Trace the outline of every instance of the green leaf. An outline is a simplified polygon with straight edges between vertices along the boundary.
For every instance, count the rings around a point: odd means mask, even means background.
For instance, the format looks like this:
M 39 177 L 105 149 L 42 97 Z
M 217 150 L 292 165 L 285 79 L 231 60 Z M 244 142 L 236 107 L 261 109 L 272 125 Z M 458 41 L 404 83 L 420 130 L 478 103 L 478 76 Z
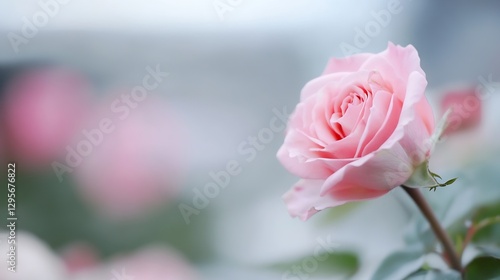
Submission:
M 479 229 L 472 239 L 472 245 L 476 247 L 476 249 L 480 251 L 482 256 L 487 256 L 496 258 L 500 259 L 500 214 L 496 211 L 500 211 L 500 207 L 496 206 L 497 207 L 492 207 L 484 211 L 495 216 L 483 216 L 481 220 L 474 225 Z
M 443 184 L 440 185 L 442 186 L 447 186 L 453 184 L 457 179 L 458 178 L 455 178 L 451 179 L 447 181 Z
M 463 220 L 467 218 L 476 206 L 473 200 L 475 192 L 473 189 L 464 189 L 457 194 L 453 196 L 453 200 L 447 206 L 444 214 L 441 220 L 443 226 L 448 229 L 458 222 Z
M 475 273 L 477 266 L 486 266 L 490 263 L 494 262 L 492 259 L 500 260 L 500 205 L 493 205 L 493 206 L 481 208 L 475 217 L 474 226 L 478 232 L 473 236 L 471 244 L 465 250 L 463 258 L 463 263 L 470 266 L 471 273 Z M 476 264 L 484 262 L 487 264 Z
M 468 255 L 468 261 L 478 257 L 491 257 L 495 258 L 500 259 L 500 223 L 495 223 L 489 224 L 485 223 L 488 225 L 479 230 L 473 238 L 472 243 L 468 246 L 467 250 Z M 497 217 L 493 217 L 489 219 L 483 219 L 482 222 L 478 223 L 477 226 L 480 226 L 486 222 L 490 221 L 495 222 Z
M 445 271 L 433 270 L 422 270 L 415 273 L 413 274 L 409 277 L 405 279 L 408 280 L 461 280 L 461 276 L 459 272 L 452 270 Z
M 500 259 L 493 258 L 487 257 L 483 257 L 475 260 L 465 268 L 465 279 L 468 280 L 496 279 L 500 279 Z
M 439 175 L 429 170 L 429 172 L 434 178 L 438 178 L 442 180 L 442 177 Z
M 423 246 L 425 251 L 431 251 L 434 247 L 436 243 L 436 239 L 434 234 L 431 230 L 427 220 L 420 214 L 422 213 L 416 213 L 411 219 L 404 231 L 404 242 L 410 246 Z
M 500 180 L 500 173 L 492 171 L 493 168 L 487 165 L 480 165 L 476 167 L 472 167 L 467 170 L 471 174 L 462 173 L 446 174 L 449 175 L 459 175 L 462 179 L 456 182 L 453 188 L 447 189 L 431 195 L 425 195 L 439 219 L 451 235 L 464 234 L 465 227 L 463 223 L 467 220 L 481 220 L 487 217 L 500 214 L 500 193 L 495 182 Z M 424 225 L 425 229 L 420 234 L 424 235 L 426 231 L 431 231 L 430 227 Z M 496 205 L 498 210 L 491 209 Z M 489 213 L 485 213 L 487 209 Z
M 425 253 L 422 248 L 416 247 L 410 247 L 403 251 L 399 251 L 388 256 L 381 264 L 375 273 L 372 279 L 397 280 L 403 279 L 408 276 L 417 271 L 424 265 L 425 261 Z
M 437 191 L 435 190 L 439 187 L 445 187 L 454 183 L 458 178 L 453 178 L 448 180 L 444 183 L 437 183 L 436 185 L 432 186 L 426 186 L 428 187 L 430 191 Z M 429 171 L 431 174 L 435 174 L 433 173 Z M 443 179 L 440 177 L 439 177 L 439 178 Z M 435 178 L 434 179 L 435 181 Z
M 500 259 L 500 247 L 494 246 L 490 246 L 480 245 L 470 244 L 466 249 L 463 254 L 462 261 L 463 265 L 467 265 L 471 263 L 473 261 L 478 258 L 485 257 Z
M 318 274 L 328 275 L 334 274 L 339 275 L 352 276 L 357 272 L 360 266 L 360 261 L 357 255 L 353 253 L 347 252 L 341 252 L 337 253 L 333 253 L 329 255 L 327 260 L 322 264 L 319 265 Z
M 478 245 L 477 248 L 484 253 L 484 255 L 499 259 L 500 259 L 500 247 L 494 246 L 492 246 Z
M 302 271 L 314 268 L 312 272 L 310 272 L 310 276 L 337 276 L 351 278 L 358 270 L 360 266 L 360 262 L 358 256 L 351 252 L 335 252 L 327 255 L 325 259 L 315 256 L 306 256 L 289 262 L 285 262 L 273 265 L 269 268 L 281 271 L 286 275 L 294 275 L 294 268 L 297 267 Z

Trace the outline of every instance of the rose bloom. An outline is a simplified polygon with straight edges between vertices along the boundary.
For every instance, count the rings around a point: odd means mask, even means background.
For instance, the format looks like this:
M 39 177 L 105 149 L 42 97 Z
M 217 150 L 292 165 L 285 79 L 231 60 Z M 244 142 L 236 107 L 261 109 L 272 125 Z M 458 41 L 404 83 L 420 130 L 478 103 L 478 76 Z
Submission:
M 284 142 L 277 155 L 280 161 L 288 171 L 302 178 L 284 197 L 291 216 L 298 216 L 304 220 L 321 210 L 348 202 L 370 199 L 384 195 L 394 188 L 406 182 L 417 168 L 427 161 L 432 146 L 429 141 L 434 130 L 434 117 L 430 106 L 424 94 L 427 83 L 425 74 L 421 68 L 418 54 L 413 46 L 402 47 L 389 43 L 387 50 L 377 54 L 364 53 L 341 59 L 331 59 L 322 75 L 306 84 L 301 93 L 300 101 L 290 118 Z
M 7 86 L 5 94 L 5 108 L 2 112 L 5 122 L 6 144 L 11 156 L 25 165 L 36 166 L 48 164 L 63 154 L 65 146 L 71 143 L 72 139 L 77 132 L 86 112 L 89 99 L 90 86 L 84 77 L 75 72 L 62 68 L 54 68 L 43 67 L 28 70 L 14 77 Z
M 444 95 L 441 101 L 441 110 L 444 114 L 447 110 L 451 109 L 452 111 L 448 119 L 449 124 L 445 133 L 448 134 L 476 127 L 478 127 L 481 121 L 482 103 L 481 105 L 480 94 L 476 87 L 466 87 L 462 88 L 457 88 L 448 90 L 444 92 Z
M 3 165 L 5 160 L 6 162 L 6 158 L 5 143 L 5 139 L 4 141 L 5 134 L 4 130 L 1 124 L 0 125 L 0 134 L 1 132 L 0 139 L 0 159 L 2 159 L 2 163 Z
M 65 247 L 60 254 L 63 261 L 69 274 L 75 274 L 82 271 L 93 268 L 98 265 L 100 260 L 99 255 L 96 249 L 90 245 L 86 243 L 82 242 L 75 242 Z
M 111 111 L 109 107 L 113 100 L 120 100 L 117 94 L 116 99 L 106 100 L 100 109 L 96 110 L 93 118 L 86 127 L 90 130 L 98 128 L 100 120 L 107 118 L 111 119 L 113 130 L 108 133 L 104 133 L 101 143 L 94 147 L 90 153 L 75 170 L 74 175 L 76 179 L 77 189 L 83 199 L 93 206 L 92 208 L 109 218 L 116 219 L 125 219 L 136 218 L 151 211 L 176 197 L 180 190 L 184 166 L 183 129 L 168 106 L 161 99 L 152 97 L 137 104 L 136 108 L 130 108 L 128 114 L 122 113 L 118 114 Z M 123 94 L 130 94 L 130 91 L 124 91 Z
M 500 150 L 500 145 L 498 141 L 500 134 L 498 122 L 500 118 L 500 94 L 496 93 L 500 88 L 489 85 L 487 87 L 479 86 L 474 89 L 471 87 L 466 87 L 441 90 L 440 107 L 442 112 L 450 108 L 453 110 L 450 115 L 449 119 L 449 125 L 446 131 L 446 140 L 439 144 L 438 148 L 433 154 L 433 158 L 431 166 L 439 166 L 442 171 L 466 170 L 472 166 L 481 165 L 488 161 L 494 162 L 498 161 Z

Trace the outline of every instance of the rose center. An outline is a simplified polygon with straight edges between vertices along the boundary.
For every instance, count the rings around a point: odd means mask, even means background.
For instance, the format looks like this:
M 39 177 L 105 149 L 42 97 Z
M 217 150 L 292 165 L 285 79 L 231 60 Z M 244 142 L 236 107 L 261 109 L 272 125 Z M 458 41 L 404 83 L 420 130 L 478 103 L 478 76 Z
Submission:
M 363 120 L 361 117 L 367 102 L 371 99 L 370 97 L 372 94 L 371 90 L 362 85 L 352 85 L 346 92 L 346 93 L 338 105 L 333 107 L 335 108 L 330 120 L 331 128 L 335 139 L 339 140 L 344 138 L 352 132 Z
M 370 92 L 363 87 L 357 85 L 356 90 L 352 91 L 344 98 L 340 107 L 341 110 L 341 114 L 344 115 L 351 105 L 358 105 L 364 102 L 370 93 Z

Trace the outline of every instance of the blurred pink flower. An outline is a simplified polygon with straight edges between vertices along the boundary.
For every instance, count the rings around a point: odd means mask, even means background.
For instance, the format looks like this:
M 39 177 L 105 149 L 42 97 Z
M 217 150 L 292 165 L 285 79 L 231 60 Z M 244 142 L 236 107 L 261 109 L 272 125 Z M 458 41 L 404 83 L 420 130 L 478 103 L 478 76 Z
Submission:
M 454 111 L 450 115 L 450 126 L 446 132 L 448 134 L 437 147 L 433 155 L 433 160 L 431 163 L 431 168 L 438 169 L 445 171 L 467 170 L 469 166 L 476 165 L 491 159 L 497 160 L 500 150 L 500 146 L 498 139 L 500 135 L 499 130 L 500 108 L 500 96 L 498 88 L 483 87 L 479 87 L 475 89 L 461 88 L 445 91 L 440 90 L 439 92 L 444 94 L 441 100 L 441 111 L 444 111 L 451 107 Z
M 95 114 L 93 123 L 98 123 L 105 118 L 109 118 L 112 123 L 112 131 L 104 134 L 102 143 L 98 144 L 76 169 L 75 173 L 79 191 L 83 197 L 105 215 L 112 218 L 132 218 L 169 200 L 176 196 L 179 190 L 185 158 L 183 153 L 182 136 L 182 130 L 165 103 L 153 97 L 138 104 L 136 108 L 130 109 L 129 114 L 117 114 L 109 109 L 109 104 L 117 104 L 113 102 L 105 102 L 106 106 Z M 95 125 L 90 127 L 99 127 Z
M 39 68 L 26 71 L 15 77 L 9 84 L 6 89 L 4 116 L 5 122 L 6 139 L 11 155 L 14 159 L 33 166 L 49 163 L 64 153 L 65 146 L 69 144 L 80 125 L 87 108 L 89 86 L 86 80 L 79 74 L 63 68 Z
M 481 121 L 482 109 L 481 101 L 478 96 L 477 88 L 471 87 L 465 87 L 461 88 L 458 88 L 446 91 L 444 94 L 440 104 L 442 113 L 443 115 L 448 109 L 452 110 L 448 118 L 449 124 L 446 130 L 446 134 L 479 126 Z
M 6 154 L 5 139 L 5 131 L 3 128 L 2 123 L 0 123 L 0 159 L 3 161 L 1 162 L 3 165 L 4 161 L 9 159 L 6 159 Z
M 178 254 L 171 250 L 161 246 L 154 246 L 144 249 L 131 255 L 119 257 L 104 265 L 89 271 L 85 271 L 75 274 L 71 280 L 101 280 L 105 279 L 116 280 L 126 279 L 149 280 L 197 280 L 198 276 L 191 266 Z
M 284 197 L 290 214 L 305 220 L 321 210 L 351 201 L 370 199 L 382 196 L 409 179 L 417 168 L 426 162 L 430 155 L 431 146 L 430 140 L 434 130 L 434 120 L 432 111 L 424 93 L 427 83 L 425 74 L 421 68 L 418 54 L 413 46 L 402 47 L 389 43 L 387 50 L 377 54 L 364 53 L 341 59 L 332 59 L 321 76 L 309 82 L 302 91 L 300 101 L 290 119 L 285 140 L 277 155 L 282 164 L 292 173 L 302 178 Z
M 67 271 L 72 274 L 89 269 L 93 268 L 99 264 L 100 260 L 98 256 L 98 252 L 91 246 L 84 243 L 74 243 L 63 249 L 61 256 L 66 266 Z

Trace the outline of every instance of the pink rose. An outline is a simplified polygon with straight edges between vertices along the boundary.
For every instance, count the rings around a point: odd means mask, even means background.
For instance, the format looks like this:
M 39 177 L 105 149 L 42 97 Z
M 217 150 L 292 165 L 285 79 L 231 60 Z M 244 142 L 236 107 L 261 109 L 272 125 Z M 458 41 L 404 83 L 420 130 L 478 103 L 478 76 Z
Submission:
M 448 119 L 449 123 L 446 132 L 448 134 L 479 126 L 481 119 L 482 104 L 477 89 L 473 87 L 458 88 L 446 91 L 441 101 L 441 109 L 444 113 L 450 108 L 452 111 Z
M 76 242 L 65 247 L 61 253 L 61 257 L 64 263 L 69 274 L 74 274 L 78 272 L 87 270 L 96 267 L 99 263 L 100 259 L 98 253 L 96 249 L 90 245 L 83 242 Z
M 26 71 L 17 76 L 8 84 L 5 94 L 5 108 L 2 113 L 5 120 L 6 143 L 13 158 L 31 166 L 37 166 L 48 164 L 63 154 L 65 146 L 69 144 L 80 126 L 86 113 L 89 98 L 90 86 L 84 77 L 76 73 L 63 68 L 39 68 Z
M 413 46 L 402 47 L 390 44 L 386 50 L 378 54 L 364 53 L 341 59 L 332 59 L 321 76 L 311 81 L 303 88 L 300 101 L 290 118 L 284 143 L 278 152 L 278 159 L 292 173 L 302 178 L 291 190 L 283 196 L 291 215 L 300 217 L 304 220 L 321 210 L 348 202 L 375 198 L 383 195 L 408 180 L 417 167 L 427 162 L 432 145 L 428 145 L 435 127 L 433 114 L 424 93 L 427 83 L 424 73 L 420 66 L 418 53 Z
M 104 135 L 102 140 L 82 162 L 76 169 L 75 176 L 78 187 L 77 189 L 84 199 L 92 205 L 94 209 L 112 219 L 125 219 L 136 218 L 153 210 L 176 197 L 181 187 L 185 165 L 184 161 L 183 128 L 168 105 L 158 98 L 151 97 L 139 103 L 125 115 L 125 109 L 118 114 L 112 112 L 108 106 L 121 99 L 119 95 L 111 101 L 105 101 L 102 109 L 97 110 L 87 126 L 88 130 L 97 128 L 102 119 L 107 118 L 111 120 L 112 131 Z M 124 108 L 125 103 L 117 103 Z M 124 91 L 123 94 L 130 94 L 130 91 Z
M 0 134 L 1 132 L 0 139 L 0 158 L 3 159 L 2 164 L 3 164 L 6 159 L 5 142 L 4 138 L 5 136 L 5 132 L 3 128 L 1 122 L 0 125 Z

